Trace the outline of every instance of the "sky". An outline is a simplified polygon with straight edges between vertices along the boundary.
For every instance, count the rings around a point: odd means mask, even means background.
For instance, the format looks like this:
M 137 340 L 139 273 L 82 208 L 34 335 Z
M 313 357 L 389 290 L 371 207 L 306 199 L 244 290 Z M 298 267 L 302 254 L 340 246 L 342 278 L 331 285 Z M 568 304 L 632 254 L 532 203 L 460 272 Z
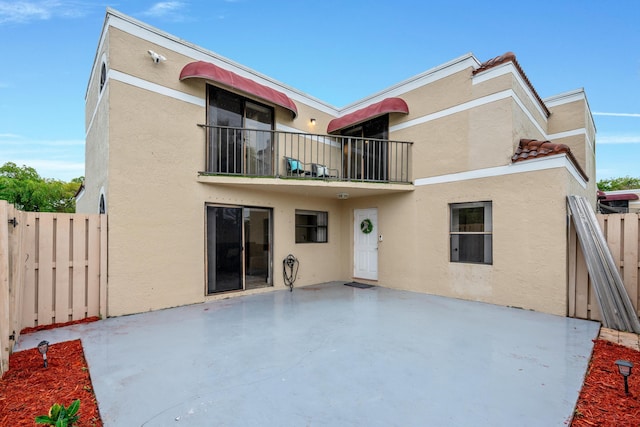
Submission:
M 596 148 L 597 180 L 625 176 L 640 177 L 640 1 L 562 0 L 547 1 L 387 0 L 232 0 L 134 1 L 108 2 L 76 0 L 0 1 L 0 165 L 10 161 L 35 168 L 42 177 L 67 181 L 84 175 L 85 93 L 107 6 L 255 70 L 337 107 L 348 105 L 420 73 L 470 52 L 482 62 L 512 50 L 539 95 L 544 98 L 584 87 L 597 129 Z

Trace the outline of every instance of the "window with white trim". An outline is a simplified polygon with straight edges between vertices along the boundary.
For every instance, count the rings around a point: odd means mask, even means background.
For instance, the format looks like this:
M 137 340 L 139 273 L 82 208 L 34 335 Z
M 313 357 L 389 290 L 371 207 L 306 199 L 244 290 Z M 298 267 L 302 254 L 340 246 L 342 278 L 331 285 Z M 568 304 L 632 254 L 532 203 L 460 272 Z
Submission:
M 295 217 L 295 239 L 296 243 L 326 243 L 328 234 L 328 212 L 314 211 L 296 210 Z
M 487 201 L 483 202 L 461 203 L 450 204 L 450 262 L 492 264 L 492 202 Z

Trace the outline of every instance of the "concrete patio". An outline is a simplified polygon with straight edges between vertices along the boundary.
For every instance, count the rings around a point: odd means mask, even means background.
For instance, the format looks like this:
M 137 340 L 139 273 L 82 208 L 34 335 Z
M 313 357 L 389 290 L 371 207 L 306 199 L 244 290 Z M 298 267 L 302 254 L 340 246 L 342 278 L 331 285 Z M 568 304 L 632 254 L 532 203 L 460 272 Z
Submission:
M 252 295 L 55 329 L 21 336 L 15 351 L 35 347 L 42 338 L 53 343 L 81 338 L 105 426 L 547 426 L 564 426 L 572 414 L 599 329 L 598 323 L 485 304 L 382 288 L 359 289 L 346 286 L 341 282 Z

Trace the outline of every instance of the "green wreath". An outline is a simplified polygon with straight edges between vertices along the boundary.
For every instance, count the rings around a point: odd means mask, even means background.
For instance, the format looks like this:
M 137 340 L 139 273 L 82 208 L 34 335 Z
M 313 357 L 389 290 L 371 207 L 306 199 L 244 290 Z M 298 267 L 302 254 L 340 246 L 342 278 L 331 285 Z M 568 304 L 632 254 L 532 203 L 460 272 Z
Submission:
M 365 234 L 368 234 L 372 232 L 373 228 L 373 224 L 369 218 L 365 219 L 361 222 L 360 227 L 361 231 Z

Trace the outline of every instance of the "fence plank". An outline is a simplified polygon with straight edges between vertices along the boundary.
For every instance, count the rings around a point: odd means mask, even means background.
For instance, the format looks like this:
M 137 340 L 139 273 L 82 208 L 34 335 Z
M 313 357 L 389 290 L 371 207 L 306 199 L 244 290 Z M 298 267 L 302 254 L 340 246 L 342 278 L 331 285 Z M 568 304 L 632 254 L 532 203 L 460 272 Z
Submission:
M 55 277 L 53 273 L 54 266 L 53 259 L 54 231 L 53 216 L 49 215 L 38 215 L 37 229 L 36 233 L 37 251 L 37 267 L 36 272 L 37 294 L 37 321 L 38 325 L 45 325 L 51 323 L 55 323 L 55 314 L 53 310 L 54 304 L 54 281 Z
M 87 279 L 87 289 L 88 303 L 87 308 L 88 316 L 100 316 L 100 215 L 89 215 L 88 234 L 88 240 L 87 244 L 88 250 Z
M 72 285 L 73 289 L 72 296 L 72 312 L 73 320 L 78 320 L 87 316 L 87 294 L 86 271 L 87 265 L 86 242 L 86 216 L 75 215 L 72 224 L 73 235 L 72 250 L 72 260 L 73 266 Z
M 69 215 L 57 214 L 54 221 L 55 242 L 53 255 L 54 261 L 54 281 L 55 285 L 54 292 L 54 298 L 55 302 L 54 309 L 56 323 L 66 322 L 72 320 L 69 315 L 70 313 L 70 284 L 69 263 L 70 243 L 69 239 L 70 227 L 70 219 Z
M 12 325 L 11 329 L 16 333 L 15 337 L 17 342 L 22 328 L 22 323 L 24 307 L 24 294 L 25 286 L 24 279 L 26 255 L 26 249 L 23 243 L 25 234 L 27 230 L 27 215 L 23 212 L 13 208 L 13 213 L 18 221 L 18 226 L 14 229 L 13 244 L 13 250 L 14 256 L 12 259 L 12 284 L 13 288 L 12 311 L 10 316 L 12 317 Z
M 624 214 L 624 246 L 622 250 L 623 256 L 624 268 L 622 274 L 624 283 L 633 305 L 637 313 L 640 313 L 639 308 L 639 286 L 638 288 L 639 252 L 640 248 L 638 234 L 639 229 L 640 215 L 636 214 Z
M 36 261 L 37 257 L 36 244 L 36 235 L 38 219 L 36 214 L 31 212 L 24 212 L 24 225 L 21 244 L 23 247 L 24 257 L 23 296 L 21 328 L 28 327 L 34 327 L 37 323 L 37 302 Z
M 606 230 L 607 228 L 606 240 L 615 264 L 619 272 L 622 266 L 621 259 L 621 247 L 622 243 L 621 234 L 622 219 L 620 215 L 615 215 L 607 217 L 607 223 Z
M 105 318 L 109 315 L 108 311 L 107 293 L 108 279 L 108 216 L 103 214 L 104 215 L 99 215 L 100 225 L 100 264 L 99 301 L 99 314 Z
M 11 351 L 11 344 L 9 339 L 10 331 L 10 304 L 9 281 L 9 233 L 7 225 L 8 217 L 8 203 L 4 201 L 0 201 L 0 375 L 9 370 L 9 355 Z

